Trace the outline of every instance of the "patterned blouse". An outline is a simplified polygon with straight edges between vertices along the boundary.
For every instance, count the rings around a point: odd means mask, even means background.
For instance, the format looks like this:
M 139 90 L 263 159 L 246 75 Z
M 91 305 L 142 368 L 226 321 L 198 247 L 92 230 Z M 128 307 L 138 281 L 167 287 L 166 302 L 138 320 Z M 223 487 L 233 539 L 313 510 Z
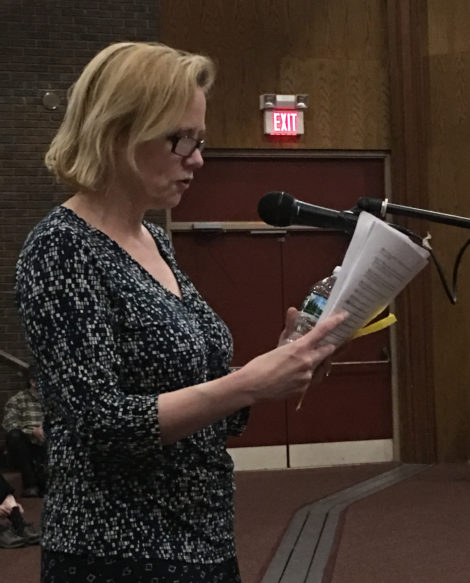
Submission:
M 161 445 L 157 395 L 227 375 L 232 355 L 232 339 L 226 326 L 205 302 L 175 262 L 172 247 L 162 228 L 145 223 L 179 283 L 182 300 L 165 288 L 113 240 L 65 207 L 57 207 L 35 227 L 26 241 L 17 263 L 17 295 L 26 337 L 39 368 L 37 383 L 42 399 L 49 452 L 49 492 L 45 500 L 43 514 L 43 547 L 70 553 L 186 561 L 192 563 L 217 563 L 236 556 L 233 534 L 233 463 L 225 448 L 226 436 L 242 432 L 247 419 L 246 409 L 170 445 Z

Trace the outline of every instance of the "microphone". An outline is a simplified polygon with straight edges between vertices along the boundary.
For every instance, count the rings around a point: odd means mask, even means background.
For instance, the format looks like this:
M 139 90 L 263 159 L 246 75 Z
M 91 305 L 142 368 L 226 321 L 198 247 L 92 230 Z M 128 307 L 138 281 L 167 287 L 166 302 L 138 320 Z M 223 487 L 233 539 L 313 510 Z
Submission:
M 389 203 L 387 198 L 384 200 L 373 198 L 364 197 L 359 199 L 356 208 L 384 218 L 387 213 L 398 215 L 414 217 L 427 220 L 460 227 L 470 228 L 470 219 L 468 218 L 444 213 Z
M 298 225 L 318 227 L 342 231 L 349 234 L 353 232 L 356 226 L 358 218 L 357 214 L 351 211 L 339 211 L 320 206 L 315 205 L 297 200 L 288 193 L 283 191 L 276 191 L 265 194 L 260 200 L 258 204 L 258 213 L 261 219 L 268 224 L 281 227 L 292 225 Z

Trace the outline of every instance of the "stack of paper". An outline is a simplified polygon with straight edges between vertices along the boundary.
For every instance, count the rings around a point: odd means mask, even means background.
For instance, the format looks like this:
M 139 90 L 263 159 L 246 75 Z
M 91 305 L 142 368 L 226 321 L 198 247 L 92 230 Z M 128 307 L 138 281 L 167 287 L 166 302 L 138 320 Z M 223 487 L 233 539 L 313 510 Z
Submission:
M 427 250 L 413 242 L 410 238 L 381 220 L 366 212 L 361 212 L 357 225 L 330 296 L 319 321 L 335 311 L 346 310 L 349 314 L 348 318 L 325 338 L 325 342 L 339 345 L 350 338 L 361 328 L 384 310 L 405 287 L 428 263 L 429 254 Z

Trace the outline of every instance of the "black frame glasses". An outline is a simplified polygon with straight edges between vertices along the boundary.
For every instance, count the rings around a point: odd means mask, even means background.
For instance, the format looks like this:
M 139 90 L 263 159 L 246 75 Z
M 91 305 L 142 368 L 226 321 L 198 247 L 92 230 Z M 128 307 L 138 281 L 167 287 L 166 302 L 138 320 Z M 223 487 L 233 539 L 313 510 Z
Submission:
M 189 136 L 175 134 L 167 137 L 167 138 L 172 144 L 171 152 L 176 154 L 182 157 L 188 157 L 192 155 L 197 148 L 202 153 L 204 149 L 205 145 L 205 140 L 193 138 Z

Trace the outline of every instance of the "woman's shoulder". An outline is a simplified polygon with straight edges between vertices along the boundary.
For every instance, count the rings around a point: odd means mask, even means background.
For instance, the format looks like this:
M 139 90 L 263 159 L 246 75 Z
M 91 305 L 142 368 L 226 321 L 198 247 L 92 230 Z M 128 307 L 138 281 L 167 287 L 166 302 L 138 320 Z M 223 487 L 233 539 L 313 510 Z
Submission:
M 45 238 L 50 239 L 77 236 L 82 229 L 81 221 L 77 215 L 68 209 L 62 206 L 58 206 L 53 208 L 50 212 L 33 227 L 26 239 L 26 243 L 30 243 L 38 239 Z
M 20 264 L 29 257 L 38 256 L 45 258 L 54 254 L 63 253 L 68 249 L 77 251 L 81 248 L 86 248 L 88 239 L 84 221 L 67 208 L 61 206 L 57 206 L 50 211 L 47 215 L 34 226 L 27 236 L 19 255 L 19 262 Z

